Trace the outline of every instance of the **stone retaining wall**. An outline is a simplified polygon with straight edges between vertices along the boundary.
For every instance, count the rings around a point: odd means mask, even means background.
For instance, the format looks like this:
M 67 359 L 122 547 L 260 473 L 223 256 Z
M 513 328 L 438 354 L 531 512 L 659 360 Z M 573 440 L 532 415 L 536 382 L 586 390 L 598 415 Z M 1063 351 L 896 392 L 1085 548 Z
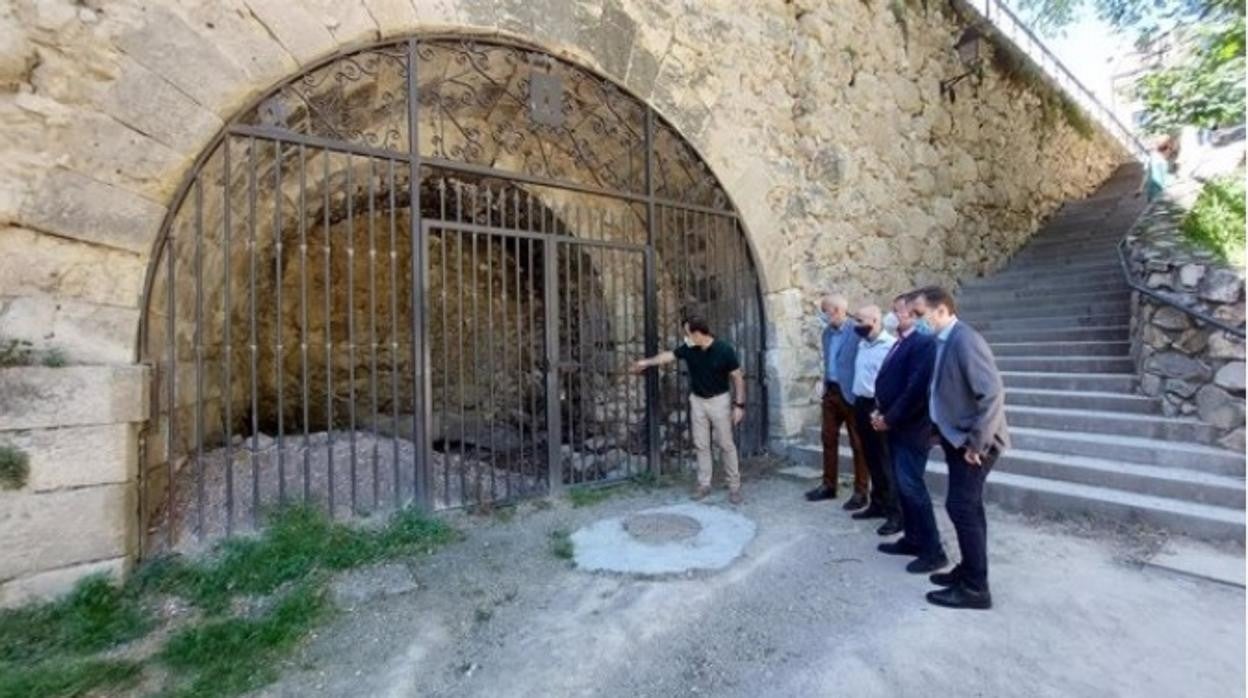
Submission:
M 131 561 L 137 540 L 136 511 L 137 431 L 148 415 L 145 397 L 146 371 L 140 367 L 12 367 L 0 369 L 0 445 L 18 448 L 29 456 L 29 478 L 17 489 L 0 489 L 0 606 L 14 606 L 32 597 L 65 592 L 80 575 L 99 572 L 121 574 Z
M 1193 416 L 1222 430 L 1221 445 L 1241 451 L 1245 449 L 1245 340 L 1201 322 L 1179 309 L 1135 291 L 1132 298 L 1131 350 L 1141 376 L 1140 389 L 1145 394 L 1161 398 L 1164 414 L 1171 416 Z M 1195 249 L 1184 241 L 1179 225 L 1185 211 L 1170 202 L 1160 202 L 1149 209 L 1128 235 L 1129 262 L 1133 276 L 1184 307 L 1195 308 L 1233 325 L 1243 326 L 1245 315 L 1244 276 L 1242 270 L 1233 269 L 1205 250 Z

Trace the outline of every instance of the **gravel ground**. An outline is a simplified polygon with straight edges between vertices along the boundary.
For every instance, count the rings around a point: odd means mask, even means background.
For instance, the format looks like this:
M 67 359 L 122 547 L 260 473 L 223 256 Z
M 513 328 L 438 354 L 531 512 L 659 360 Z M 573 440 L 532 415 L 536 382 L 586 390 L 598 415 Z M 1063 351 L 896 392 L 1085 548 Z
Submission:
M 411 564 L 416 588 L 367 596 L 323 628 L 284 666 L 281 680 L 260 696 L 616 696 L 630 698 L 685 696 L 1027 696 L 1243 696 L 1245 646 L 1243 589 L 1131 565 L 1131 558 L 1152 545 L 1108 530 L 1101 537 L 1088 530 L 989 511 L 995 609 L 985 613 L 937 609 L 924 602 L 927 580 L 903 572 L 904 559 L 877 554 L 873 522 L 853 522 L 838 506 L 801 500 L 804 484 L 767 477 L 746 482 L 747 503 L 738 509 L 758 524 L 758 535 L 738 561 L 718 573 L 652 580 L 579 572 L 549 552 L 551 532 L 574 530 L 602 518 L 681 501 L 685 492 L 675 489 L 621 495 L 591 508 L 522 504 L 513 519 L 453 515 L 468 539 Z M 957 549 L 941 512 L 951 555 Z M 393 588 L 393 567 L 380 586 Z M 727 507 L 720 490 L 712 503 Z

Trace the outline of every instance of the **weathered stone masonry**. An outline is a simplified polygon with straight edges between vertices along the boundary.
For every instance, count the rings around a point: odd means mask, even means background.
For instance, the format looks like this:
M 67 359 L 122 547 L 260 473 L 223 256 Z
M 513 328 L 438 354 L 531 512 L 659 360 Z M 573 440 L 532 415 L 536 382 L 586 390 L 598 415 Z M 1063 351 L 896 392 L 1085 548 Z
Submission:
M 3 386 L 38 384 L 55 394 L 109 395 L 117 407 L 75 422 L 69 410 L 44 412 L 41 421 L 16 421 L 39 407 L 7 392 L 0 414 L 0 438 L 32 449 L 32 485 L 0 497 L 0 528 L 5 529 L 0 580 L 7 601 L 31 586 L 32 575 L 122 560 L 133 543 L 133 428 L 147 418 L 142 370 L 133 367 L 144 277 L 157 233 L 181 179 L 224 121 L 267 88 L 329 52 L 393 36 L 430 31 L 510 35 L 611 76 L 662 112 L 705 157 L 739 208 L 758 256 L 769 321 L 768 372 L 773 438 L 790 438 L 814 417 L 812 395 L 817 370 L 812 302 L 820 289 L 835 285 L 857 300 L 881 301 L 918 281 L 950 282 L 1001 265 L 1061 200 L 1085 193 L 1107 176 L 1124 154 L 1105 136 L 1086 139 L 1060 120 L 1044 119 L 1037 96 L 1010 84 L 989 68 L 981 85 L 960 87 L 956 103 L 940 97 L 938 82 L 961 71 L 951 48 L 960 26 L 945 4 L 862 2 L 661 2 L 657 0 L 488 0 L 120 1 L 19 0 L 0 9 L 0 322 L 0 335 L 64 350 L 72 369 L 5 369 Z M 90 457 L 47 445 L 86 427 L 111 434 L 108 448 L 89 448 Z M 66 515 L 87 510 L 71 498 L 96 490 L 108 500 L 91 523 Z M 59 480 L 92 459 L 91 489 Z M 115 532 L 107 542 L 78 534 L 79 528 Z
M 1207 251 L 1195 249 L 1183 239 L 1179 226 L 1185 211 L 1167 201 L 1158 202 L 1145 213 L 1127 236 L 1131 273 L 1148 287 L 1175 300 L 1179 309 L 1138 292 L 1133 294 L 1132 305 L 1131 349 L 1140 374 L 1140 391 L 1162 399 L 1163 412 L 1169 416 L 1192 416 L 1216 427 L 1222 434 L 1220 441 L 1225 448 L 1244 451 L 1245 344 L 1242 339 L 1201 322 L 1179 308 L 1195 308 L 1229 324 L 1242 326 L 1245 315 L 1244 278 L 1242 270 L 1233 268 Z

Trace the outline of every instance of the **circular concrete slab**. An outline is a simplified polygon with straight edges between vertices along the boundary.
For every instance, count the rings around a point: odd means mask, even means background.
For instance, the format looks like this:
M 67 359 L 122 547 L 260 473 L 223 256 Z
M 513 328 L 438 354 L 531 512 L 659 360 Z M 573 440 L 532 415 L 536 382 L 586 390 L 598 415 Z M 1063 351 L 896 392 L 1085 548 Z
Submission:
M 695 519 L 688 516 L 669 513 L 639 513 L 626 518 L 623 523 L 624 529 L 634 538 L 642 543 L 656 544 L 679 541 L 694 537 L 702 530 L 701 524 Z
M 628 516 L 604 519 L 579 530 L 572 535 L 575 564 L 579 569 L 641 575 L 660 575 L 723 569 L 739 556 L 756 533 L 755 524 L 744 516 L 729 510 L 702 504 L 687 503 L 645 510 Z

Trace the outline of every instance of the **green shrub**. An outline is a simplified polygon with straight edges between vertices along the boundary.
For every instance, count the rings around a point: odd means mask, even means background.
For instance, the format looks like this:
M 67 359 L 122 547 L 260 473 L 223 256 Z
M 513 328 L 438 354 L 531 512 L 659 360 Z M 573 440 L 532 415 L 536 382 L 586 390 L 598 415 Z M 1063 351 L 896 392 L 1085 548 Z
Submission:
M 1212 179 L 1205 183 L 1194 204 L 1182 222 L 1182 230 L 1186 238 L 1198 247 L 1212 251 L 1223 261 L 1239 267 L 1245 262 L 1245 190 L 1244 181 L 1241 174 L 1237 173 Z

